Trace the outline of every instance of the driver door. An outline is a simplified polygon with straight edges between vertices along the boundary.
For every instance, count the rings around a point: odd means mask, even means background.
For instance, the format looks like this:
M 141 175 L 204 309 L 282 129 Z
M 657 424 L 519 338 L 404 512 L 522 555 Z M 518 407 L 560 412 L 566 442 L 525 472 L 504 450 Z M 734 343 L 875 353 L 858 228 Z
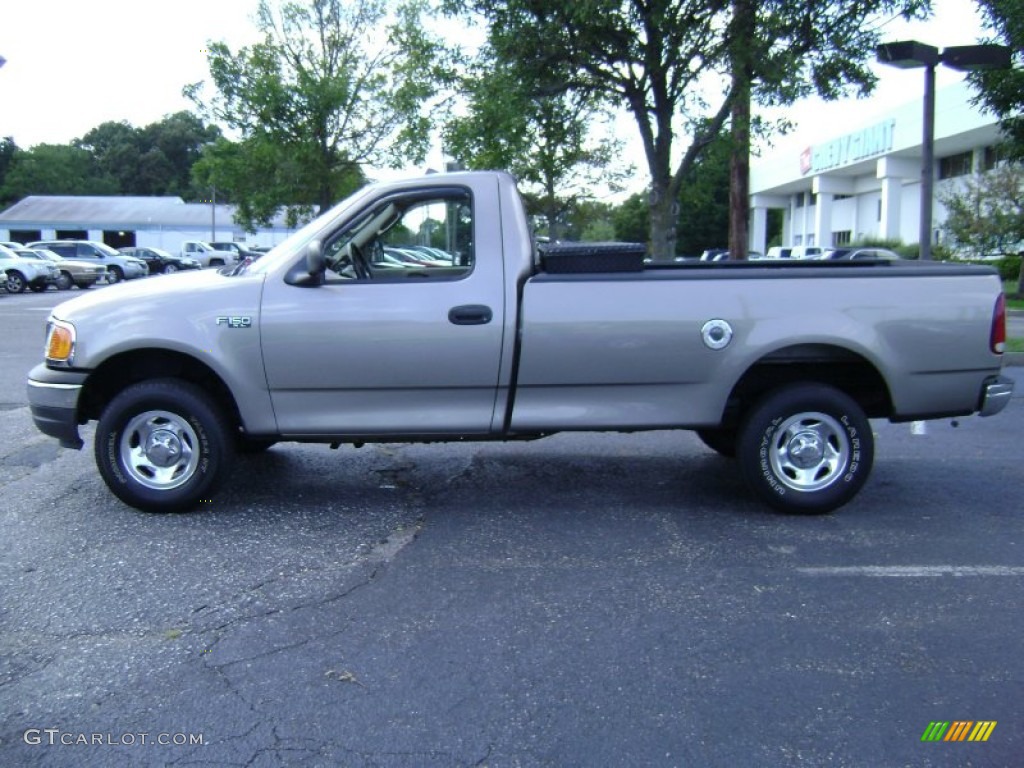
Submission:
M 504 331 L 502 256 L 499 235 L 478 228 L 470 190 L 459 187 L 406 192 L 376 200 L 323 239 L 322 251 L 329 266 L 324 284 L 311 287 L 292 285 L 276 276 L 265 285 L 260 325 L 267 380 L 280 431 L 288 436 L 347 436 L 476 434 L 489 432 L 494 414 Z

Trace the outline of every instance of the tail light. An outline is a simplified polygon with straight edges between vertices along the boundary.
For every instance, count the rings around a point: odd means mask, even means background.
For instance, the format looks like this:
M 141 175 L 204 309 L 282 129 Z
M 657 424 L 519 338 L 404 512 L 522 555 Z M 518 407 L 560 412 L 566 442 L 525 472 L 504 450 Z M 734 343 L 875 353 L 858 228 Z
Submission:
M 995 354 L 1003 354 L 1006 346 L 1006 310 L 1005 295 L 1001 292 L 996 301 L 993 312 L 992 323 L 990 337 L 990 350 Z

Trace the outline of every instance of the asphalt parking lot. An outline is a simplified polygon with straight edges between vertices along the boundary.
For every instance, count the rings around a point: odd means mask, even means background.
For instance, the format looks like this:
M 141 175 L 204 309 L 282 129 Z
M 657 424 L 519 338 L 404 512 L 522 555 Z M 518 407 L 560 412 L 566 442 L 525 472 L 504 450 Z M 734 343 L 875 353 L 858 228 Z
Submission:
M 0 491 L 0 765 L 81 766 L 187 765 L 316 766 L 1016 766 L 1024 752 L 1024 666 L 1018 649 L 1024 621 L 1018 606 L 1024 578 L 1024 453 L 1024 397 L 993 418 L 930 422 L 923 428 L 877 422 L 876 470 L 857 500 L 830 516 L 803 518 L 773 514 L 741 487 L 731 463 L 712 454 L 690 434 L 562 435 L 529 444 L 341 447 L 282 445 L 240 462 L 226 488 L 208 507 L 185 515 L 146 515 L 124 506 L 105 490 L 88 451 L 66 451 L 33 430 L 20 386 L 38 354 L 46 311 L 63 295 L 0 297 Z M 934 722 L 995 723 L 985 741 L 921 741 Z

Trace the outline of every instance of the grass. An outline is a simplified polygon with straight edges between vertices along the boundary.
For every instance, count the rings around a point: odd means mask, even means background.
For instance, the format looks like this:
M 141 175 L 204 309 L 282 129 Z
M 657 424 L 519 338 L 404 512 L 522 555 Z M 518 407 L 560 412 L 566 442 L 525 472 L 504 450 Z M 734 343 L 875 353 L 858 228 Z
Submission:
M 1006 344 L 1006 353 L 1024 353 L 1024 338 L 1008 338 Z

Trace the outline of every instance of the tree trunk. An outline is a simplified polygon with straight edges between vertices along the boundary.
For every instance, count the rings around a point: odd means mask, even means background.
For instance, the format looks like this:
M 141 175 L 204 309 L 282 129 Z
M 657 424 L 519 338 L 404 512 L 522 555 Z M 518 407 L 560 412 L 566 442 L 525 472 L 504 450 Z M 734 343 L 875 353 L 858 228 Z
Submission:
M 1019 253 L 1021 261 L 1017 284 L 1017 292 L 1018 296 L 1024 298 L 1024 251 Z
M 651 255 L 654 260 L 670 260 L 675 256 L 676 240 L 676 220 L 678 213 L 678 206 L 672 186 L 667 180 L 652 183 L 649 205 L 650 219 Z

